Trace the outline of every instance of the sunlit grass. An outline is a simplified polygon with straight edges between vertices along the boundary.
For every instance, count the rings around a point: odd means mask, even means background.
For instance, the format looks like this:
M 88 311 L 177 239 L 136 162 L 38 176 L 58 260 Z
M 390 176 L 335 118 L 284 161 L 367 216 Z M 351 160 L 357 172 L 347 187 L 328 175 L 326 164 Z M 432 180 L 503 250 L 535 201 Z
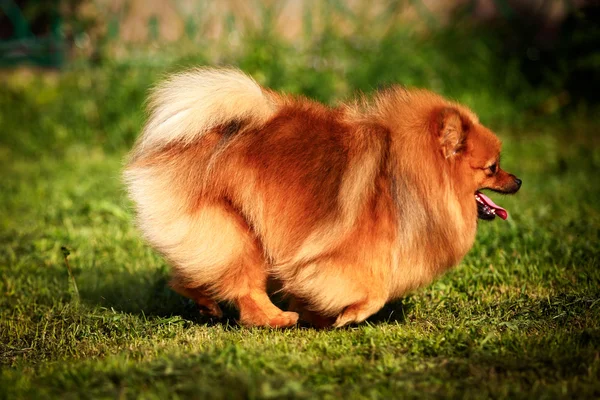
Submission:
M 72 396 L 135 396 L 162 397 L 172 394 L 228 398 L 337 396 L 360 397 L 418 396 L 517 397 L 591 396 L 598 393 L 600 330 L 600 283 L 598 239 L 600 220 L 597 209 L 600 190 L 592 184 L 598 165 L 596 150 L 582 146 L 561 147 L 549 130 L 533 139 L 505 135 L 505 168 L 519 173 L 525 183 L 519 195 L 498 200 L 511 212 L 511 219 L 482 224 L 475 247 L 458 268 L 430 286 L 386 308 L 365 325 L 336 331 L 319 331 L 303 328 L 281 331 L 239 328 L 231 309 L 224 323 L 202 320 L 189 302 L 167 289 L 167 265 L 140 240 L 120 183 L 121 154 L 108 154 L 96 148 L 74 146 L 58 157 L 47 154 L 34 161 L 14 154 L 3 157 L 0 206 L 3 210 L 0 261 L 0 360 L 3 365 L 0 386 L 8 397 L 66 394 Z M 66 246 L 82 300 L 77 303 L 60 246 Z

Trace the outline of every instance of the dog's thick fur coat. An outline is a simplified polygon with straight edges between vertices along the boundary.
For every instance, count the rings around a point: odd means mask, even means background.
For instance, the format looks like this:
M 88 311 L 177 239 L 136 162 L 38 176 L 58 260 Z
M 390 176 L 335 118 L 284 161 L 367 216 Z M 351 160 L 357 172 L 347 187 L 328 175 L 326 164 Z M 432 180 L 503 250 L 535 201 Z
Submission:
M 239 309 L 242 324 L 281 327 L 296 324 L 298 313 L 282 311 L 270 302 L 266 289 L 269 277 L 281 282 L 281 291 L 293 298 L 294 307 L 308 321 L 339 326 L 367 319 L 387 302 L 427 282 L 459 262 L 472 245 L 476 233 L 477 209 L 473 195 L 477 188 L 508 185 L 509 175 L 495 177 L 493 185 L 486 181 L 485 164 L 499 153 L 500 144 L 494 135 L 478 123 L 477 117 L 468 109 L 427 91 L 394 88 L 375 94 L 374 98 L 331 108 L 309 100 L 278 94 L 263 88 L 238 70 L 203 68 L 175 75 L 157 87 L 150 100 L 150 117 L 131 154 L 125 173 L 128 190 L 136 205 L 139 227 L 147 239 L 173 266 L 172 287 L 215 315 L 221 314 L 216 301 L 232 301 Z

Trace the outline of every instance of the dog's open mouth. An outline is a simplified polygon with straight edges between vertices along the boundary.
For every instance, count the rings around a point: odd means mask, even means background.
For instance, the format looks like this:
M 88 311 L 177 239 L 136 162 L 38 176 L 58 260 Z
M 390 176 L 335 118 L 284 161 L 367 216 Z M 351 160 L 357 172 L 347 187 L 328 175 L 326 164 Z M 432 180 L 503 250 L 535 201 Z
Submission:
M 508 218 L 508 212 L 503 208 L 497 205 L 488 197 L 481 192 L 477 191 L 475 194 L 475 198 L 477 203 L 478 211 L 478 218 L 486 220 L 490 220 L 494 219 L 496 215 L 505 220 Z

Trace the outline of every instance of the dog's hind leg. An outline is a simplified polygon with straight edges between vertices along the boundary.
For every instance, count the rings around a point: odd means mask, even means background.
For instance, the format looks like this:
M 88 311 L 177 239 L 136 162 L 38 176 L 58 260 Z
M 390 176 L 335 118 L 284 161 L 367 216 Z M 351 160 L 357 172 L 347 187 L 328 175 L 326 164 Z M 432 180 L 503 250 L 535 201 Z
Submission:
M 173 278 L 170 283 L 171 288 L 181 295 L 192 299 L 195 303 L 200 313 L 205 316 L 218 318 L 222 318 L 223 314 L 221 309 L 217 302 L 208 294 L 206 290 L 200 287 L 196 288 L 187 288 L 179 283 L 178 279 Z
M 190 215 L 189 219 L 177 224 L 180 228 L 185 228 L 186 232 L 180 239 L 175 246 L 171 246 L 165 253 L 174 263 L 174 286 L 175 290 L 192 299 L 201 307 L 207 308 L 212 314 L 220 314 L 218 307 L 213 299 L 229 301 L 235 304 L 239 310 L 240 316 L 239 322 L 243 325 L 252 326 L 287 327 L 296 324 L 299 315 L 294 312 L 283 312 L 272 303 L 267 294 L 268 270 L 261 246 L 253 231 L 242 216 L 226 201 L 217 203 L 201 204 Z
M 223 277 L 219 284 L 220 292 L 226 299 L 233 300 L 239 311 L 240 317 L 239 321 L 242 325 L 251 326 L 266 326 L 276 328 L 288 327 L 296 324 L 298 320 L 298 314 L 294 312 L 284 312 L 273 304 L 267 293 L 268 270 L 261 245 L 244 219 L 240 216 L 230 207 L 229 212 L 235 217 L 242 248 L 235 263 Z
M 242 296 L 236 300 L 240 313 L 240 323 L 247 326 L 266 326 L 276 328 L 282 328 L 292 326 L 296 324 L 298 320 L 298 314 L 295 312 L 285 312 L 276 307 L 269 298 L 266 292 L 257 287 L 257 288 L 246 295 Z

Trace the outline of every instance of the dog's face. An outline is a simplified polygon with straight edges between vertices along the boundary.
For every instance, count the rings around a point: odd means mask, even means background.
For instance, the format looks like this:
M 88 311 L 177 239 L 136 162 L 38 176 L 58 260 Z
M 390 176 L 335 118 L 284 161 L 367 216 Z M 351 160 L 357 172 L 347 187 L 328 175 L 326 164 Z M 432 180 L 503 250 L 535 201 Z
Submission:
M 467 187 L 468 193 L 473 193 L 474 199 L 477 205 L 479 219 L 492 220 L 497 215 L 503 219 L 508 217 L 508 212 L 479 191 L 486 189 L 505 194 L 515 194 L 521 186 L 522 181 L 515 176 L 503 170 L 500 165 L 501 142 L 492 132 L 464 113 L 454 108 L 447 108 L 437 112 L 436 126 L 443 157 L 449 162 L 455 163 L 459 174 L 458 180 Z

